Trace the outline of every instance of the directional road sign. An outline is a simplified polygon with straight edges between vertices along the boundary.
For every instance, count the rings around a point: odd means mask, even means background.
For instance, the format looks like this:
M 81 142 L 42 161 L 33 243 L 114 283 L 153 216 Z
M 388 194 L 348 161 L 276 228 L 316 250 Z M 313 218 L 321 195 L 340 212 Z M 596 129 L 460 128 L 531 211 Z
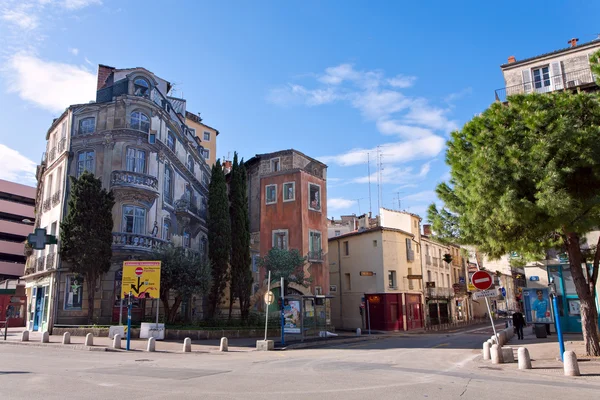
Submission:
M 471 279 L 473 284 L 476 288 L 480 290 L 484 290 L 489 289 L 492 285 L 493 281 L 491 276 L 488 272 L 480 270 L 474 273 Z
M 129 295 L 130 291 L 135 298 L 151 298 L 156 299 L 160 298 L 160 281 L 161 261 L 126 261 L 123 263 L 122 286 L 122 294 L 123 298 Z
M 489 297 L 497 297 L 499 292 L 495 289 L 491 289 L 489 290 L 485 290 L 479 291 L 474 293 L 472 297 L 475 300 L 482 298 Z

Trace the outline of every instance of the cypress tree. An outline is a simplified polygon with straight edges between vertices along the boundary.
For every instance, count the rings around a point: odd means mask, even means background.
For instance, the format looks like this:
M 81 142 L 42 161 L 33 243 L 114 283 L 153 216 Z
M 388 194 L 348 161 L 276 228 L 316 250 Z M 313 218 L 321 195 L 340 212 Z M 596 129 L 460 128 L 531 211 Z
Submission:
M 62 258 L 68 265 L 71 271 L 83 276 L 84 280 L 87 284 L 88 310 L 88 323 L 93 324 L 95 289 L 99 278 L 109 271 L 112 254 L 112 230 L 113 226 L 112 211 L 114 204 L 113 194 L 103 189 L 101 181 L 88 172 L 84 172 L 78 179 L 71 177 L 71 189 L 68 204 L 69 212 L 61 225 L 60 240 L 61 238 L 60 254 Z
M 208 312 L 209 319 L 215 317 L 225 289 L 228 279 L 228 268 L 231 246 L 231 233 L 228 198 L 225 176 L 220 160 L 217 160 L 212 169 L 211 180 L 209 185 L 208 208 L 208 233 L 209 255 L 212 265 L 212 273 L 213 283 L 210 290 L 208 300 L 209 303 Z

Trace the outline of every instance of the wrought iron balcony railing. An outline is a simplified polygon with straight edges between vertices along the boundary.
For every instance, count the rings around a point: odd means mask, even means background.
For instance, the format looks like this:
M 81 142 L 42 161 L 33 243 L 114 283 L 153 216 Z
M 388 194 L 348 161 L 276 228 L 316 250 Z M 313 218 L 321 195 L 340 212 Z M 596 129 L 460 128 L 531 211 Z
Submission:
M 508 96 L 519 94 L 538 93 L 547 93 L 558 90 L 569 89 L 575 89 L 579 87 L 589 85 L 595 83 L 595 77 L 590 68 L 563 73 L 559 75 L 550 76 L 549 79 L 544 79 L 540 81 L 532 81 L 495 90 L 495 97 L 497 101 L 506 102 Z
M 66 138 L 62 138 L 58 143 L 58 155 L 63 154 L 61 153 L 65 150 L 66 144 Z
M 308 257 L 307 257 L 309 262 L 322 262 L 324 257 L 323 250 L 312 250 L 308 252 Z
M 61 193 L 59 190 L 52 195 L 52 205 L 53 207 L 60 203 L 60 197 Z
M 46 264 L 45 266 L 46 270 L 54 269 L 55 268 L 56 254 L 53 252 L 46 254 Z
M 56 147 L 54 147 L 49 151 L 48 156 L 48 161 L 51 162 L 53 161 L 56 155 Z
M 113 171 L 111 177 L 111 186 L 128 186 L 144 188 L 151 189 L 154 191 L 158 190 L 158 180 L 156 177 L 136 172 L 117 170 L 119 171 Z
M 431 298 L 449 298 L 454 296 L 454 290 L 455 289 L 451 288 L 439 287 L 441 288 L 427 288 L 426 291 L 427 296 Z
M 49 211 L 52 207 L 52 200 L 50 196 L 49 198 L 48 198 L 44 200 L 42 208 L 43 212 L 45 212 Z
M 196 204 L 186 199 L 180 199 L 175 201 L 174 205 L 176 212 L 183 213 L 190 213 L 199 218 L 206 220 L 206 208 L 204 207 L 198 208 Z
M 43 271 L 44 269 L 45 257 L 43 256 L 41 256 L 36 259 L 36 271 L 39 272 Z
M 144 251 L 151 251 L 159 248 L 168 242 L 162 239 L 148 235 L 139 234 L 122 232 L 113 232 L 113 247 L 121 247 L 134 250 L 138 249 Z

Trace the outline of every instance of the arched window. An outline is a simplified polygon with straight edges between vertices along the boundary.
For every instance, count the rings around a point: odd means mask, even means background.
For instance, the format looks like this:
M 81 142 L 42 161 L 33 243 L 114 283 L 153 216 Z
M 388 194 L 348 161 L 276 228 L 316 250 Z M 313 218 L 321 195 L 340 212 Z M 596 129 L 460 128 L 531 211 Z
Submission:
M 150 121 L 147 115 L 143 113 L 138 111 L 131 112 L 130 121 L 130 127 L 133 129 L 139 130 L 144 132 L 149 133 L 150 129 Z
M 194 161 L 192 156 L 190 155 L 188 155 L 187 163 L 187 167 L 189 171 L 194 172 Z
M 147 97 L 149 94 L 150 85 L 149 84 L 145 79 L 141 78 L 136 78 L 134 81 L 134 95 L 143 97 Z
M 167 166 L 165 168 L 164 186 L 163 189 L 165 203 L 172 204 L 173 194 L 173 173 L 172 169 Z

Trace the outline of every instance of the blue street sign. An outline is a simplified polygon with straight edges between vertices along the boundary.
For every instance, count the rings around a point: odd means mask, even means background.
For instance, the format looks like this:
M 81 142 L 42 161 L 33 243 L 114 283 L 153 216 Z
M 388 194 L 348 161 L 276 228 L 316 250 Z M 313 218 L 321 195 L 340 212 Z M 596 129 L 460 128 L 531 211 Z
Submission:
M 539 276 L 530 276 L 529 279 L 531 281 L 539 281 Z
M 506 297 L 504 296 L 506 296 L 506 290 L 503 286 L 501 289 L 502 296 Z
M 459 277 L 459 283 L 461 284 L 465 284 L 465 277 Z

